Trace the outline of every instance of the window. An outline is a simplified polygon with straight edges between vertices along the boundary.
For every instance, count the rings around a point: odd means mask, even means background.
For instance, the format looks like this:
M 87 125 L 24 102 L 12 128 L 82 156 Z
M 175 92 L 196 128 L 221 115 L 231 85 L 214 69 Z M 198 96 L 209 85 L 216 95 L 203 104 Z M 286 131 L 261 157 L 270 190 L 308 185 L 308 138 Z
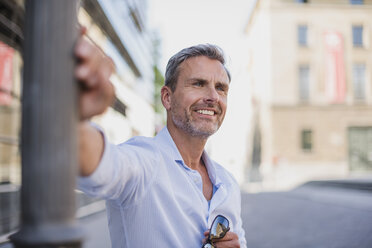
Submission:
M 307 34 L 308 29 L 307 25 L 299 25 L 298 28 L 297 32 L 298 36 L 298 44 L 301 46 L 306 46 L 308 45 Z
M 299 97 L 301 101 L 308 101 L 309 99 L 309 66 L 307 65 L 300 65 L 298 70 L 298 74 L 299 78 L 298 77 L 299 87 Z
M 352 70 L 353 70 L 352 74 L 353 80 L 353 89 L 354 99 L 357 100 L 364 100 L 365 98 L 365 93 L 366 75 L 366 69 L 365 64 L 354 64 Z
M 352 171 L 372 171 L 372 126 L 356 126 L 348 128 L 348 139 L 349 161 L 349 166 Z
M 362 0 L 350 0 L 350 4 L 355 5 L 362 5 L 364 1 Z
M 301 147 L 303 151 L 310 152 L 312 149 L 313 144 L 312 137 L 312 130 L 308 129 L 306 129 L 301 131 Z
M 0 204 L 0 237 L 5 236 L 19 227 L 19 210 L 20 204 L 19 200 L 20 194 L 19 190 L 20 180 L 20 164 L 19 135 L 21 121 L 20 114 L 21 76 L 22 64 L 20 52 L 0 40 L 0 123 L 1 121 L 0 130 Z M 0 31 L 0 36 L 4 34 Z
M 353 42 L 353 46 L 356 47 L 363 47 L 363 26 L 361 25 L 353 25 L 352 28 Z
M 139 32 L 142 32 L 143 31 L 143 27 L 140 17 L 139 19 L 139 14 L 137 10 L 138 9 L 130 8 L 129 7 L 130 13 L 130 17 L 131 15 L 132 20 L 134 23 Z

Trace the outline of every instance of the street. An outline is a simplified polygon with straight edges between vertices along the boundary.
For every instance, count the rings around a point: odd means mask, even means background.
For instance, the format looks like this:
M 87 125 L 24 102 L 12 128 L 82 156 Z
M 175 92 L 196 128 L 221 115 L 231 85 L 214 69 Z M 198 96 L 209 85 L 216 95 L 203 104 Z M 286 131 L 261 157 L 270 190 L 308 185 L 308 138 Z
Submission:
M 372 248 L 372 202 L 371 185 L 370 180 L 363 183 L 341 183 L 337 185 L 331 182 L 327 183 L 311 183 L 287 192 L 280 192 L 252 194 L 242 194 L 242 210 L 243 226 L 246 232 L 247 243 L 249 248 L 271 248 L 275 247 L 286 248 L 331 248 Z

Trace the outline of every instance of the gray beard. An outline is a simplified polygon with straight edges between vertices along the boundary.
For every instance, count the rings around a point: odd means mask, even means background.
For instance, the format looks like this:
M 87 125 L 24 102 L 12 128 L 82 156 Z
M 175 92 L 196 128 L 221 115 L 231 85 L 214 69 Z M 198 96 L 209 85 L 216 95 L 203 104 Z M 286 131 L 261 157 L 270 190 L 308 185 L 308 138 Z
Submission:
M 188 116 L 186 110 L 184 113 L 184 118 L 174 113 L 172 113 L 172 120 L 176 127 L 180 129 L 194 137 L 199 137 L 204 139 L 208 138 L 218 130 L 218 126 L 213 130 L 202 130 L 199 128 L 193 125 L 193 124 Z M 186 121 L 182 120 L 185 119 Z

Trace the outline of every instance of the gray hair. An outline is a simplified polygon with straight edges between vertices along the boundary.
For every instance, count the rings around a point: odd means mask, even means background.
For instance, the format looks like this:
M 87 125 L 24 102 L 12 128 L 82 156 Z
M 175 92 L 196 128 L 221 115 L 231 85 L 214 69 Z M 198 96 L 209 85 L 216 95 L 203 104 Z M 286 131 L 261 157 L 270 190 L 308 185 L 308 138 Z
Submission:
M 195 46 L 194 46 L 183 49 L 179 52 L 171 57 L 168 62 L 166 69 L 165 76 L 165 86 L 168 86 L 173 92 L 175 91 L 178 78 L 179 74 L 179 67 L 181 63 L 190 58 L 200 56 L 205 56 L 211 59 L 218 60 L 223 66 L 228 76 L 230 83 L 231 79 L 230 73 L 225 66 L 225 59 L 223 51 L 220 47 L 210 44 L 200 44 Z

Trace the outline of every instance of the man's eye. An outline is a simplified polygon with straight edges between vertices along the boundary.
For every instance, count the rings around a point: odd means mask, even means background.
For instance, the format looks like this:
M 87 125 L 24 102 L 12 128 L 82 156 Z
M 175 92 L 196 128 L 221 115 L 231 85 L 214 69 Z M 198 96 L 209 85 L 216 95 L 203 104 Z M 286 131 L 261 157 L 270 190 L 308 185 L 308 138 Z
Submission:
M 223 86 L 218 86 L 215 88 L 219 91 L 226 92 L 227 90 L 227 88 Z
M 201 82 L 196 82 L 192 85 L 196 86 L 200 86 L 199 87 L 203 85 L 203 83 Z

